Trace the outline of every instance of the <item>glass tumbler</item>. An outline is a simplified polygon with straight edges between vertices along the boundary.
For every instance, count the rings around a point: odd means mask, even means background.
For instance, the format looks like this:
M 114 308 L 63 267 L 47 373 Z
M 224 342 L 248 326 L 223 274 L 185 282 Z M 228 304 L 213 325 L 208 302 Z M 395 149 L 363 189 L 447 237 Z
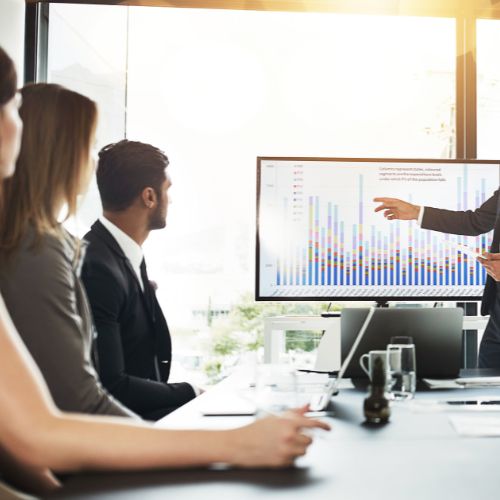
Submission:
M 414 398 L 416 387 L 416 367 L 415 344 L 397 344 L 389 344 L 387 347 L 388 378 L 389 392 L 392 398 L 396 400 L 403 400 Z

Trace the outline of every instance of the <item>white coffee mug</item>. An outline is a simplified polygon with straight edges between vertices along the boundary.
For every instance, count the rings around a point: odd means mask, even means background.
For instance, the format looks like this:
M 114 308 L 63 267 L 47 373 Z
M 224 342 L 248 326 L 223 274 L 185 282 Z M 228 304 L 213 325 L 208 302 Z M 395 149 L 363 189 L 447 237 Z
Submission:
M 377 358 L 381 358 L 384 369 L 384 372 L 387 373 L 387 350 L 373 350 L 368 353 L 363 354 L 359 359 L 359 363 L 361 367 L 365 372 L 368 376 L 370 380 L 372 380 L 373 370 L 374 365 Z

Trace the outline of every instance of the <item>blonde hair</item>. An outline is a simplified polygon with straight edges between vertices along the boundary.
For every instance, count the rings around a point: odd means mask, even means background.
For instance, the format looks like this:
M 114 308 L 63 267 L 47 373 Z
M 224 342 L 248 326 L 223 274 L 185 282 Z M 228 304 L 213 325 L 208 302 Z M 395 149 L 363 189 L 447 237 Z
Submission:
M 46 232 L 60 234 L 60 227 L 57 217 L 62 204 L 67 204 L 67 217 L 74 215 L 77 208 L 77 197 L 89 173 L 91 144 L 95 131 L 97 120 L 97 107 L 93 101 L 77 93 L 55 84 L 36 84 L 27 86 L 22 89 L 23 102 L 19 113 L 24 123 L 21 150 L 13 177 L 4 181 L 4 209 L 0 215 L 0 247 L 4 256 L 17 251 L 29 224 L 33 226 L 37 240 Z

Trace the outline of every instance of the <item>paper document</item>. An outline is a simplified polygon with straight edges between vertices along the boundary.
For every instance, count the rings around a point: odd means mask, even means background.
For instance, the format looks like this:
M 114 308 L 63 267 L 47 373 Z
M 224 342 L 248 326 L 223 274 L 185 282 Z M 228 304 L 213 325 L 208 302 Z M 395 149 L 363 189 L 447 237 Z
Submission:
M 500 415 L 500 397 L 493 395 L 491 396 L 484 396 L 477 398 L 455 396 L 449 399 L 417 399 L 407 402 L 406 405 L 409 409 L 415 412 L 446 412 L 455 414 L 459 412 L 474 413 L 495 413 Z
M 252 398 L 254 398 L 253 393 L 240 392 L 217 393 L 213 391 L 210 398 L 204 398 L 200 400 L 200 412 L 206 416 L 250 416 L 256 414 L 256 405 Z
M 475 437 L 500 437 L 500 416 L 457 415 L 453 415 L 448 418 L 458 434 L 462 436 Z
M 457 243 L 453 241 L 450 241 L 444 244 L 453 251 L 458 251 L 462 253 L 462 254 L 466 254 L 469 257 L 475 259 L 478 257 L 482 257 L 482 252 L 477 251 L 473 248 L 466 245 Z
M 453 379 L 422 379 L 431 389 L 451 389 L 468 388 L 491 387 L 500 387 L 500 377 L 496 376 L 491 377 L 464 377 Z
M 482 253 L 477 251 L 474 249 L 465 245 L 461 244 L 456 244 L 456 248 L 462 253 L 467 255 L 475 259 L 482 256 Z
M 429 388 L 434 389 L 463 389 L 465 385 L 458 384 L 455 379 L 430 379 L 424 378 L 423 381 L 427 384 Z
M 464 387 L 500 387 L 500 377 L 496 376 L 491 377 L 465 377 L 456 379 L 456 383 Z

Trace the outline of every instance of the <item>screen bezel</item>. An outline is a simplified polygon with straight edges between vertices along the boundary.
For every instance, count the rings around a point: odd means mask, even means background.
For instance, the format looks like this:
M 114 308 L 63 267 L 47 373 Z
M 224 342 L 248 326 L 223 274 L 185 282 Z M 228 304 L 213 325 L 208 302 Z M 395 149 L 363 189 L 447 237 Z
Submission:
M 256 243 L 255 276 L 255 301 L 284 302 L 319 301 L 330 302 L 335 301 L 340 302 L 367 301 L 388 302 L 413 301 L 417 302 L 428 301 L 481 301 L 481 295 L 475 296 L 443 296 L 439 295 L 429 296 L 379 296 L 375 295 L 359 297 L 345 296 L 312 296 L 290 297 L 276 297 L 260 295 L 260 240 L 259 236 L 260 198 L 261 162 L 266 161 L 316 161 L 364 163 L 378 162 L 395 163 L 426 163 L 467 164 L 475 164 L 496 165 L 499 169 L 499 186 L 500 184 L 500 160 L 458 159 L 435 159 L 387 158 L 360 158 L 338 157 L 303 157 L 257 156 L 256 199 Z

